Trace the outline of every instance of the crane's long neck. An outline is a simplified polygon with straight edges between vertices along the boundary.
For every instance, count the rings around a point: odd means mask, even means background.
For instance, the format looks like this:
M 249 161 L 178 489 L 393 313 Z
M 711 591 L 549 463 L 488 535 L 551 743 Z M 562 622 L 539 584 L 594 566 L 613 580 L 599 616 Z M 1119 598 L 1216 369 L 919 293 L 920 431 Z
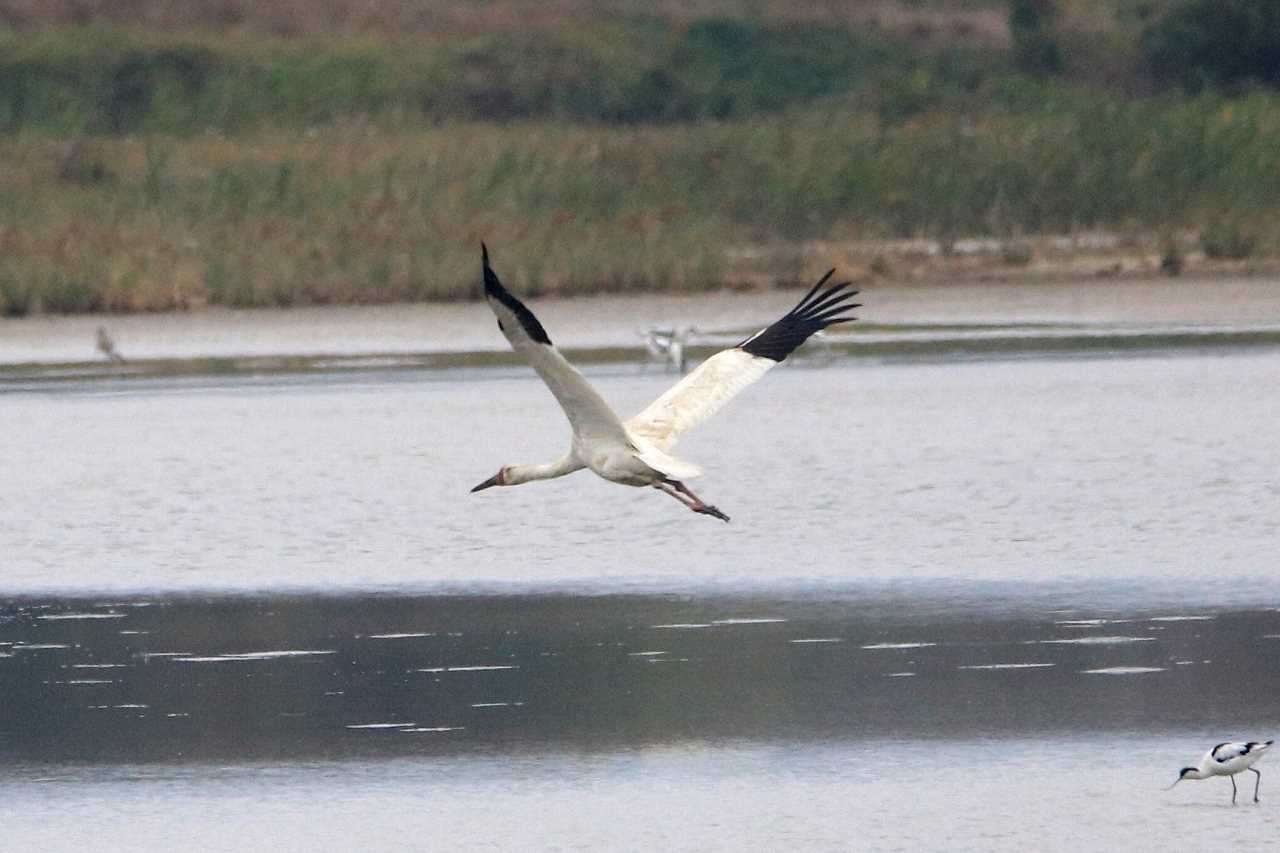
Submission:
M 503 470 L 503 485 L 511 486 L 539 480 L 551 479 L 561 477 L 585 467 L 571 452 L 551 463 L 543 464 L 519 464 L 506 466 Z

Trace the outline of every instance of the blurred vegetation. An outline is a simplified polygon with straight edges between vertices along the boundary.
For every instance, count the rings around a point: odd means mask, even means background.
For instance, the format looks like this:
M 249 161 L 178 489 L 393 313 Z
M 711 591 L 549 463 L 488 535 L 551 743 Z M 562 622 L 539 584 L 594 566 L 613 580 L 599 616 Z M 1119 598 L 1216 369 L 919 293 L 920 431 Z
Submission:
M 1013 42 L 1015 63 L 1021 70 L 1034 75 L 1047 75 L 1059 73 L 1063 67 L 1062 51 L 1056 37 L 1056 21 L 1057 9 L 1054 0 L 1010 0 L 1009 26 Z
M 178 6 L 156 2 L 151 14 L 121 18 L 111 3 L 71 5 L 87 12 L 56 19 L 57 4 L 1 2 L 0 97 L 0 313 L 172 310 L 208 305 L 257 306 L 464 298 L 475 296 L 475 248 L 482 237 L 496 249 L 505 276 L 524 293 L 703 288 L 736 283 L 734 251 L 743 247 L 880 237 L 1013 236 L 1091 229 L 1199 230 L 1206 255 L 1233 260 L 1275 250 L 1280 232 L 1280 97 L 1263 87 L 1267 76 L 1211 67 L 1218 48 L 1188 49 L 1188 32 L 1212 43 L 1222 36 L 1193 0 L 922 0 L 865 4 L 706 2 L 642 8 L 633 0 L 549 7 L 537 3 L 329 4 L 329 19 L 301 13 L 290 30 L 274 4 L 209 3 L 184 27 L 167 19 Z M 1229 0 L 1251 26 L 1271 14 L 1269 3 Z M 1260 45 L 1242 53 L 1264 58 L 1275 27 L 1247 30 Z M 799 262 L 770 274 L 784 280 L 805 276 Z M 1010 265 L 1030 261 L 1021 245 L 1005 255 Z
M 1190 89 L 1197 90 L 1206 86 L 1248 83 L 1280 84 L 1280 4 L 1271 0 L 1181 0 L 1171 7 L 1166 15 L 1144 33 L 1142 44 L 1145 53 L 1155 72 L 1177 80 Z
M 503 120 L 532 117 L 627 123 L 685 121 L 742 117 L 862 86 L 910 68 L 910 54 L 896 51 L 891 41 L 860 36 L 846 29 L 817 24 L 769 27 L 757 22 L 718 18 L 695 21 L 677 30 L 657 23 L 608 24 L 584 31 L 493 34 L 450 45 L 417 45 L 406 51 L 378 41 L 233 41 L 207 37 L 164 41 L 111 29 L 69 29 L 0 38 L 0 132 L 31 130 L 62 134 L 153 132 L 188 134 L 209 130 L 237 133 L 264 127 L 312 127 L 359 115 L 387 126 L 419 126 L 446 120 Z

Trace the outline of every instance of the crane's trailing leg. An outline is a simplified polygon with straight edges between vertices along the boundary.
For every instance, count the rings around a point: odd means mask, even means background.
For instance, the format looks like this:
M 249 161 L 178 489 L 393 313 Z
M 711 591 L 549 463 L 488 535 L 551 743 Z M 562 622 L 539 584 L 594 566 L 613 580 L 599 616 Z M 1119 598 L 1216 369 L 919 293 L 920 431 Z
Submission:
M 729 523 L 730 518 L 715 507 L 706 504 L 688 489 L 682 482 L 674 480 L 666 480 L 659 483 L 654 483 L 654 487 L 674 497 L 696 513 L 709 515 Z

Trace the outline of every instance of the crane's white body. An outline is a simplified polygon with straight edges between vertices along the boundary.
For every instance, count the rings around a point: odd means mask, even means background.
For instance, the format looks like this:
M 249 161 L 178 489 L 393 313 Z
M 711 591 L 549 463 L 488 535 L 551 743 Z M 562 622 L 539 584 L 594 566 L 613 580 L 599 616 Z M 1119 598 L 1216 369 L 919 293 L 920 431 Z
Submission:
M 1231 777 L 1233 792 L 1232 803 L 1236 798 L 1236 789 L 1234 778 L 1236 774 L 1249 770 L 1258 775 L 1255 787 L 1254 801 L 1258 802 L 1258 789 L 1260 785 L 1260 771 L 1253 769 L 1253 765 L 1262 758 L 1274 742 L 1269 740 L 1265 742 L 1226 742 L 1216 745 L 1205 754 L 1197 766 L 1183 768 L 1174 784 L 1185 779 L 1201 780 L 1219 776 Z
M 700 467 L 664 452 L 684 430 L 701 422 L 729 399 L 716 393 L 705 397 L 683 394 L 679 404 L 664 406 L 647 416 L 658 404 L 698 378 L 706 366 L 732 350 L 715 355 L 638 416 L 624 423 L 581 373 L 554 347 L 534 341 L 524 330 L 512 309 L 496 301 L 492 306 L 500 321 L 500 328 L 512 346 L 532 366 L 554 395 L 573 428 L 569 453 L 550 468 L 542 466 L 512 466 L 519 476 L 521 467 L 537 469 L 537 473 L 560 476 L 586 467 L 606 480 L 625 485 L 648 486 L 664 478 L 687 479 L 701 475 Z M 674 430 L 675 422 L 660 421 L 674 417 L 687 428 Z M 517 477 L 508 479 L 503 485 L 514 484 Z
M 747 386 L 756 381 L 814 333 L 832 323 L 854 319 L 838 315 L 858 306 L 846 301 L 857 291 L 847 292 L 847 281 L 819 293 L 830 272 L 785 317 L 738 344 L 709 358 L 636 416 L 624 422 L 575 367 L 555 348 L 537 318 L 503 286 L 489 266 L 487 249 L 482 253 L 486 297 L 508 342 L 535 370 L 555 397 L 573 428 L 570 450 L 557 461 L 542 465 L 508 465 L 472 491 L 558 477 L 586 468 L 608 481 L 631 486 L 654 486 L 674 496 L 694 511 L 727 520 L 727 516 L 698 499 L 680 481 L 701 475 L 701 468 L 670 453 L 680 436 L 707 420 Z

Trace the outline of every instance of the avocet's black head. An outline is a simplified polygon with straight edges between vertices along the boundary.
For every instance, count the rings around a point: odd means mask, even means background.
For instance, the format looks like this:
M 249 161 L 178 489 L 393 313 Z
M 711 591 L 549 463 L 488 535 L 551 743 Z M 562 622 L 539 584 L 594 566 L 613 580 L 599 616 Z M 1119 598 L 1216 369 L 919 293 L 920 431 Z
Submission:
M 1198 768 L 1190 767 L 1184 767 L 1179 772 L 1178 778 L 1169 786 L 1170 789 L 1185 779 L 1191 779 L 1193 780 L 1205 778 L 1200 774 Z
M 1174 789 L 1174 785 L 1178 784 L 1181 780 L 1188 779 L 1199 779 L 1200 776 L 1194 767 L 1183 767 L 1178 772 L 1178 779 L 1174 779 L 1174 783 L 1164 790 L 1170 790 Z

